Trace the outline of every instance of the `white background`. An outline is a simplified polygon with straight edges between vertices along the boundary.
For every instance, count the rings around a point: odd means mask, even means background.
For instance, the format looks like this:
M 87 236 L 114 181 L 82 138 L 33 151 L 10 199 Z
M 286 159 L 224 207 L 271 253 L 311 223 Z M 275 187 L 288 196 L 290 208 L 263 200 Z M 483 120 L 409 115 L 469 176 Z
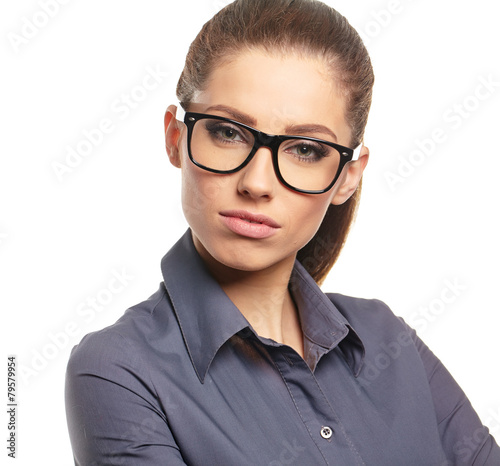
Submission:
M 161 282 L 159 260 L 186 228 L 180 207 L 179 172 L 168 164 L 163 142 L 163 114 L 168 103 L 175 103 L 175 86 L 189 44 L 203 23 L 227 2 L 221 1 L 72 1 L 45 15 L 39 0 L 4 3 L 0 16 L 1 58 L 0 276 L 1 342 L 5 369 L 7 354 L 15 354 L 23 367 L 18 386 L 18 464 L 70 465 L 72 460 L 64 409 L 64 372 L 71 348 L 87 333 L 115 322 L 127 307 L 148 298 Z M 500 166 L 498 143 L 500 79 L 498 17 L 494 1 L 411 0 L 373 1 L 329 0 L 365 37 L 376 72 L 375 96 L 365 142 L 371 152 L 358 219 L 345 250 L 323 289 L 357 296 L 382 299 L 419 330 L 420 335 L 448 367 L 468 395 L 483 420 L 500 438 L 499 311 L 498 297 Z M 53 162 L 65 163 L 69 147 L 84 147 L 85 133 L 98 127 L 104 118 L 113 129 L 59 180 Z M 143 91 L 138 88 L 152 68 L 162 71 L 157 88 Z M 440 129 L 440 143 L 426 145 L 427 154 L 419 159 L 417 141 L 428 139 Z M 405 162 L 406 170 L 397 185 L 389 184 L 386 173 L 398 174 Z M 107 303 L 97 312 L 91 312 L 85 302 L 94 298 Z M 113 273 L 122 273 L 124 285 L 108 290 Z M 127 112 L 120 101 L 124 95 L 136 96 Z M 474 96 L 483 79 L 495 83 L 479 89 L 481 100 Z M 454 114 L 457 105 L 465 105 L 467 117 Z M 2 438 L 7 437 L 7 420 L 1 423 Z M 3 446 L 2 465 L 7 452 Z

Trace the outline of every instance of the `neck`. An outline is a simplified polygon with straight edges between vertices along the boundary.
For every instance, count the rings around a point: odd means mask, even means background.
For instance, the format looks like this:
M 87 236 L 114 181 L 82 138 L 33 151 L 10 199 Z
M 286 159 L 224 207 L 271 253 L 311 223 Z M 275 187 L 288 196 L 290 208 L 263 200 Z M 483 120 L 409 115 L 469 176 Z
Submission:
M 291 346 L 303 357 L 303 338 L 297 309 L 288 289 L 288 285 L 295 258 L 291 257 L 280 263 L 263 270 L 255 271 L 243 271 L 230 268 L 216 261 L 211 256 L 203 258 L 210 271 L 221 287 L 252 326 L 259 336 L 272 339 L 277 342 Z

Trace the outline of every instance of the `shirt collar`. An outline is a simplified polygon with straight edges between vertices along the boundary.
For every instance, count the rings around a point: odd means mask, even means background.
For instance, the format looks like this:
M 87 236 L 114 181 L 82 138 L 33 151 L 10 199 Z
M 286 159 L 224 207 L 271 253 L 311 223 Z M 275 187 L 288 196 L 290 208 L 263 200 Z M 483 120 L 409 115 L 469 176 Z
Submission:
M 164 257 L 161 264 L 165 286 L 180 327 L 190 358 L 199 379 L 203 383 L 211 363 L 221 346 L 239 331 L 252 327 L 210 274 L 194 246 L 189 229 Z M 345 318 L 321 290 L 300 263 L 296 261 L 290 282 L 290 289 L 299 311 L 302 328 L 305 336 L 305 353 L 313 371 L 320 357 L 338 345 L 355 376 L 360 372 L 364 354 L 363 344 Z
M 305 338 L 304 352 L 306 360 L 313 371 L 322 356 L 338 346 L 346 361 L 355 376 L 359 375 L 363 364 L 365 352 L 364 345 L 352 326 L 328 297 L 319 287 L 300 262 L 296 261 L 292 274 L 289 287 L 298 309 L 303 333 Z

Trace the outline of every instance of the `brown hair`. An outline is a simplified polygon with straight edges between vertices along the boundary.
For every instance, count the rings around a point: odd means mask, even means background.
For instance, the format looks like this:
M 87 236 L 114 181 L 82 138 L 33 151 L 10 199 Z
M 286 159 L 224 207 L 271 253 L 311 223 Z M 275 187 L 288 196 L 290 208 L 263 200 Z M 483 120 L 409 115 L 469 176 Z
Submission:
M 236 0 L 223 9 L 205 24 L 189 49 L 185 65 L 177 86 L 177 96 L 183 107 L 187 108 L 198 90 L 203 89 L 214 67 L 229 60 L 244 48 L 262 48 L 271 52 L 287 53 L 296 52 L 319 57 L 328 64 L 346 99 L 346 120 L 351 130 L 350 147 L 358 146 L 362 141 L 370 107 L 374 77 L 369 55 L 359 35 L 343 16 L 332 8 L 317 0 Z M 337 259 L 344 244 L 358 206 L 361 184 L 353 195 L 344 204 L 337 206 L 330 205 L 321 225 L 312 240 L 298 252 L 297 258 L 317 282 L 321 283 Z

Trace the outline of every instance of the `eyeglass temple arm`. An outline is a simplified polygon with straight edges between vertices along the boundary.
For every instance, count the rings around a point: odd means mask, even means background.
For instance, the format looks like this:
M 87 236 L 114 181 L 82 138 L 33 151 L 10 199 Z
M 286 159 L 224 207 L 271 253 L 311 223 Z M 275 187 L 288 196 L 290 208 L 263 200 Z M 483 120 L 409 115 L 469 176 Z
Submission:
M 177 106 L 176 119 L 181 121 L 184 122 L 185 114 L 186 113 L 185 111 L 180 104 Z
M 353 150 L 353 156 L 351 160 L 351 161 L 355 161 L 359 159 L 360 154 L 363 147 L 363 143 L 361 143 L 354 149 Z

